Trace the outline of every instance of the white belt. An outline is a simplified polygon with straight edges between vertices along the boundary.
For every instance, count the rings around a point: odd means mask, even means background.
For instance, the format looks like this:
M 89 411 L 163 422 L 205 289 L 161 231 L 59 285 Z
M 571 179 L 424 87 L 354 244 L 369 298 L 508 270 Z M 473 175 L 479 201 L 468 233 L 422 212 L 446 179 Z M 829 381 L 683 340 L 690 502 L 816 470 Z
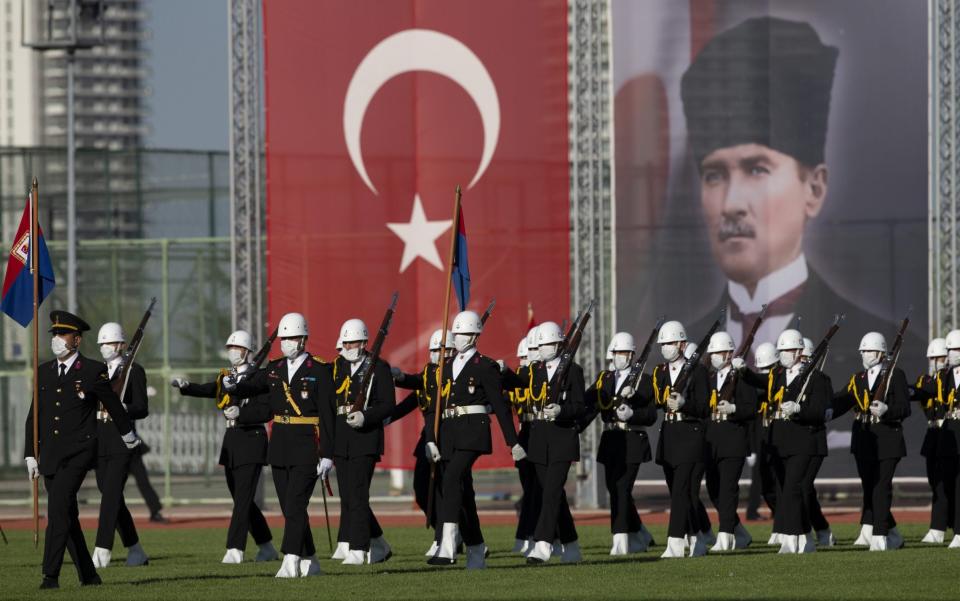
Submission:
M 936 419 L 932 420 L 928 420 L 928 428 L 931 428 L 938 429 L 942 427 L 944 420 L 945 419 Z
M 343 405 L 345 406 L 338 406 L 337 409 L 337 415 L 340 415 L 345 416 L 351 413 L 352 412 L 352 408 L 351 406 L 347 406 Z
M 855 420 L 856 421 L 867 424 L 875 424 L 879 423 L 880 419 L 872 414 L 862 413 L 857 413 Z
M 520 420 L 527 423 L 535 421 L 541 419 L 534 413 L 532 409 L 531 412 L 524 413 L 520 416 Z
M 108 412 L 102 411 L 97 411 L 96 416 L 97 420 L 104 422 L 112 421 L 112 419 Z
M 225 422 L 226 424 L 226 428 L 233 428 L 237 426 L 237 420 L 235 419 L 226 419 Z
M 960 409 L 955 409 L 945 414 L 945 420 L 960 420 Z
M 605 432 L 608 431 L 643 431 L 643 427 L 634 427 L 629 424 L 625 422 L 618 421 L 616 422 L 604 422 L 602 430 Z
M 724 422 L 728 420 L 728 414 L 712 413 L 711 416 L 711 420 L 714 422 Z
M 458 417 L 473 414 L 486 414 L 491 411 L 491 407 L 488 405 L 466 405 L 462 406 L 458 406 L 445 409 L 442 414 L 443 418 L 447 418 Z

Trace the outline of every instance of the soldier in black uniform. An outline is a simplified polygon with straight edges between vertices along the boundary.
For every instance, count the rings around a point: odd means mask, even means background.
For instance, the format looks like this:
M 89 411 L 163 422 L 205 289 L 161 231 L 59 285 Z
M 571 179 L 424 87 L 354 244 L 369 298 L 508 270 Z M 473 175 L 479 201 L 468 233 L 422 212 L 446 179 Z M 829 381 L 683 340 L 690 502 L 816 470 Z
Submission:
M 891 511 L 893 489 L 892 482 L 897 464 L 906 454 L 902 423 L 911 413 L 907 383 L 903 370 L 895 368 L 889 374 L 888 386 L 882 399 L 874 396 L 880 383 L 887 346 L 884 336 L 877 332 L 869 332 L 862 337 L 859 349 L 863 359 L 864 370 L 852 375 L 846 388 L 835 395 L 833 401 L 834 419 L 852 409 L 855 415 L 852 431 L 851 445 L 862 487 L 862 499 L 861 524 L 872 526 L 868 534 L 870 550 L 882 551 L 901 548 L 904 542 L 896 527 L 896 522 Z
M 172 384 L 184 396 L 215 399 L 217 408 L 223 412 L 226 424 L 219 461 L 224 470 L 227 485 L 233 501 L 233 508 L 227 534 L 226 551 L 221 563 L 230 564 L 242 563 L 249 531 L 258 547 L 255 561 L 272 561 L 279 557 L 272 543 L 272 533 L 260 509 L 254 501 L 263 467 L 266 463 L 268 439 L 263 423 L 240 423 L 237 418 L 241 408 L 249 403 L 249 399 L 237 397 L 226 392 L 222 385 L 222 379 L 232 372 L 239 381 L 252 376 L 254 368 L 250 363 L 253 351 L 252 339 L 249 333 L 243 330 L 238 330 L 229 335 L 225 345 L 232 369 L 222 369 L 214 381 L 202 384 L 189 383 L 184 378 L 173 378 Z
M 85 543 L 78 516 L 77 493 L 88 471 L 95 465 L 97 457 L 97 436 L 96 413 L 99 402 L 112 418 L 125 446 L 135 448 L 140 441 L 120 400 L 110 387 L 106 366 L 78 353 L 83 333 L 91 328 L 85 321 L 67 311 L 53 311 L 50 315 L 51 349 L 56 358 L 40 365 L 37 376 L 38 387 L 38 438 L 39 458 L 34 454 L 33 411 L 28 411 L 25 427 L 25 459 L 30 479 L 36 479 L 43 475 L 48 497 L 47 520 L 44 544 L 42 589 L 57 588 L 65 549 L 70 554 L 82 585 L 97 585 L 101 583 Z
M 647 551 L 653 537 L 642 523 L 632 493 L 640 465 L 653 459 L 646 427 L 656 423 L 658 415 L 656 404 L 636 394 L 637 389 L 650 385 L 643 381 L 650 377 L 642 373 L 638 387 L 628 380 L 636 350 L 636 345 L 633 336 L 626 332 L 617 332 L 609 345 L 613 355 L 613 369 L 601 371 L 596 381 L 585 393 L 585 411 L 580 420 L 581 433 L 599 414 L 603 423 L 603 429 L 597 453 L 597 461 L 604 466 L 605 482 L 610 502 L 612 543 L 610 555 L 623 555 Z
M 739 498 L 739 479 L 747 456 L 750 452 L 749 425 L 755 419 L 757 407 L 757 396 L 754 388 L 741 377 L 741 370 L 746 370 L 742 358 L 736 358 L 736 368 L 732 365 L 735 347 L 732 338 L 727 332 L 719 331 L 712 335 L 706 350 L 710 358 L 711 367 L 708 376 L 711 389 L 709 402 L 710 414 L 705 437 L 707 458 L 706 481 L 708 494 L 718 512 L 719 520 L 719 530 L 716 543 L 710 551 L 728 551 L 749 546 L 753 539 L 742 525 L 737 513 Z
M 439 502 L 439 519 L 442 530 L 440 547 L 436 555 L 426 561 L 431 565 L 453 565 L 456 560 L 458 536 L 462 538 L 466 551 L 468 569 L 484 569 L 486 549 L 475 508 L 465 507 L 463 501 L 464 481 L 480 455 L 492 453 L 489 411 L 495 412 L 506 443 L 511 448 L 515 462 L 525 457 L 525 452 L 518 443 L 509 407 L 502 396 L 500 371 L 496 362 L 478 353 L 476 343 L 483 327 L 479 315 L 472 311 L 463 311 L 454 318 L 452 330 L 457 354 L 449 363 L 445 361 L 440 398 L 443 402 L 438 440 L 434 438 L 433 428 L 427 428 L 427 453 L 432 463 L 442 462 L 442 484 Z M 459 525 L 462 510 L 466 513 L 465 525 L 470 527 L 460 532 Z
M 281 318 L 278 327 L 282 357 L 269 362 L 265 368 L 238 382 L 236 376 L 230 374 L 221 378 L 222 387 L 233 397 L 250 399 L 235 414 L 239 424 L 261 424 L 272 419 L 273 423 L 267 454 L 285 523 L 281 551 L 284 555 L 277 578 L 292 578 L 320 574 L 307 508 L 318 478 L 326 479 L 333 465 L 334 391 L 331 365 L 305 352 L 308 333 L 306 320 L 300 313 L 288 313 Z
M 663 468 L 670 494 L 670 514 L 667 545 L 662 558 L 679 558 L 685 555 L 685 537 L 689 541 L 691 557 L 706 555 L 705 533 L 701 532 L 701 518 L 698 514 L 698 508 L 704 453 L 704 419 L 709 415 L 708 394 L 709 386 L 706 368 L 698 363 L 694 368 L 685 390 L 674 390 L 673 386 L 685 363 L 684 352 L 687 346 L 687 336 L 683 325 L 676 321 L 668 321 L 661 326 L 657 339 L 666 362 L 656 366 L 647 384 L 641 386 L 641 399 L 650 399 L 665 412 L 656 452 L 656 460 Z
M 927 351 L 927 356 L 929 365 L 927 374 L 919 377 L 915 387 L 911 390 L 912 399 L 920 403 L 928 425 L 921 449 L 921 454 L 925 459 L 927 479 L 932 493 L 930 527 L 920 542 L 934 544 L 943 544 L 947 527 L 952 524 L 953 509 L 948 502 L 948 496 L 944 486 L 943 465 L 937 452 L 940 428 L 943 422 L 942 406 L 937 402 L 936 395 L 930 394 L 926 391 L 935 387 L 936 374 L 947 365 L 947 351 L 945 338 L 936 338 L 930 341 Z
M 341 520 L 338 535 L 338 548 L 347 545 L 343 565 L 361 565 L 365 563 L 379 563 L 389 559 L 393 553 L 369 504 L 370 486 L 374 470 L 384 451 L 383 423 L 392 413 L 395 406 L 395 392 L 390 366 L 380 358 L 374 366 L 372 380 L 366 394 L 362 410 L 355 412 L 352 406 L 359 383 L 354 381 L 357 371 L 368 356 L 365 346 L 368 338 L 367 326 L 359 319 L 349 319 L 342 325 L 340 338 L 344 347 L 333 364 L 336 411 L 334 438 L 334 458 L 341 502 Z
M 106 568 L 111 559 L 115 530 L 119 532 L 122 544 L 128 549 L 126 566 L 146 565 L 149 559 L 141 546 L 134 521 L 126 505 L 123 493 L 129 471 L 129 466 L 135 451 L 128 449 L 110 415 L 101 408 L 97 413 L 98 458 L 95 473 L 98 488 L 102 494 L 95 547 L 92 559 L 96 568 Z M 125 335 L 119 323 L 109 322 L 100 327 L 97 340 L 103 357 L 107 364 L 108 375 L 113 387 L 119 378 L 118 369 L 122 362 L 122 353 L 125 341 Z M 132 420 L 147 418 L 148 406 L 145 371 L 139 363 L 133 363 L 129 369 L 125 393 L 122 400 L 128 416 Z
M 778 484 L 778 501 L 773 530 L 781 535 L 780 553 L 807 553 L 816 551 L 816 539 L 813 533 L 805 492 L 809 484 L 811 461 L 821 453 L 820 436 L 825 427 L 825 414 L 830 405 L 832 392 L 829 378 L 818 369 L 810 374 L 805 392 L 799 400 L 784 399 L 785 390 L 802 371 L 803 336 L 797 330 L 787 329 L 778 337 L 777 346 L 780 356 L 780 364 L 769 371 L 767 407 L 774 412 L 770 428 L 770 440 L 776 459 L 774 466 Z

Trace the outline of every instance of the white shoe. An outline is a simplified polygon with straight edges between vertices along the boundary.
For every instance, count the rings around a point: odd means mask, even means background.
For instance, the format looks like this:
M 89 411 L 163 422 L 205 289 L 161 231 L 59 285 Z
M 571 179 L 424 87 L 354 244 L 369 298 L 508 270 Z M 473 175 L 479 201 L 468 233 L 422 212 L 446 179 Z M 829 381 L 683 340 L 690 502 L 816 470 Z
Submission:
M 738 547 L 735 535 L 731 533 L 720 532 L 717 536 L 717 541 L 710 549 L 711 552 L 721 552 L 734 550 Z
M 777 546 L 782 544 L 782 534 L 776 532 L 772 532 L 768 540 L 767 545 L 770 546 Z
M 794 554 L 798 553 L 799 547 L 799 537 L 795 535 L 787 535 L 783 534 L 781 537 L 781 545 L 778 554 Z
M 703 543 L 706 547 L 710 547 L 716 543 L 717 539 L 713 532 L 711 527 L 711 530 L 701 532 L 696 537 L 702 539 Z
M 817 531 L 817 545 L 821 547 L 832 547 L 836 545 L 836 540 L 831 530 L 828 528 L 824 530 Z
M 612 556 L 627 555 L 629 551 L 629 535 L 626 533 L 616 533 L 612 535 L 612 545 L 609 554 Z
M 527 555 L 527 560 L 533 560 L 538 562 L 545 563 L 549 561 L 553 554 L 554 545 L 552 543 L 544 541 L 536 541 L 533 547 Z
M 951 542 L 948 546 L 948 548 L 960 548 L 960 535 L 955 535 Z
M 889 530 L 887 537 L 887 543 L 888 549 L 893 550 L 901 549 L 904 545 L 904 539 L 895 526 Z
M 290 554 L 286 555 L 284 555 L 281 567 L 275 576 L 277 578 L 300 578 L 300 557 Z
M 466 558 L 466 569 L 470 570 L 485 569 L 486 565 L 485 557 L 487 549 L 486 544 L 480 543 L 482 544 L 467 546 L 465 550 Z
M 683 538 L 683 542 L 684 548 L 685 549 L 689 548 L 690 544 L 690 536 L 685 534 Z
M 226 564 L 240 564 L 243 562 L 243 558 L 244 552 L 239 549 L 227 549 L 225 554 L 222 559 L 221 563 Z
M 93 564 L 95 568 L 105 568 L 109 566 L 111 560 L 112 552 L 106 548 L 95 547 L 94 551 L 92 555 Z
M 736 541 L 735 545 L 737 549 L 744 549 L 750 546 L 753 540 L 750 534 L 741 523 L 738 523 L 734 530 L 733 534 Z
M 434 540 L 431 544 L 430 548 L 428 550 L 425 554 L 426 557 L 433 557 L 438 552 L 439 548 L 438 542 Z
M 458 523 L 442 523 L 442 536 L 437 555 L 437 557 L 450 560 L 456 560 L 457 541 L 460 537 Z
M 320 565 L 315 555 L 308 558 L 300 560 L 299 564 L 300 576 L 305 577 L 319 575 L 322 573 Z
M 341 563 L 343 565 L 364 565 L 366 562 L 367 553 L 362 550 L 356 550 L 350 549 Z
M 931 528 L 925 535 L 921 541 L 922 543 L 941 544 L 944 542 L 945 532 L 941 530 L 937 530 Z
M 873 526 L 869 524 L 863 524 L 860 533 L 858 537 L 853 544 L 856 546 L 864 546 L 869 547 L 873 531 Z
M 526 540 L 517 538 L 519 539 L 515 539 L 515 543 L 513 548 L 511 552 L 516 553 L 521 553 L 525 545 Z
M 804 554 L 812 553 L 816 552 L 816 536 L 812 530 L 806 534 L 798 536 L 798 554 Z
M 564 546 L 559 539 L 555 539 L 553 543 L 551 555 L 555 557 L 562 556 L 564 548 Z
M 392 557 L 392 549 L 383 536 L 374 538 L 370 540 L 370 550 L 367 554 L 367 563 L 371 564 L 382 563 L 386 561 Z
M 345 559 L 347 554 L 349 551 L 349 543 L 345 542 L 338 542 L 334 552 L 330 559 L 337 560 L 341 560 Z
M 560 559 L 561 563 L 578 563 L 582 561 L 582 553 L 577 540 L 563 545 L 563 551 Z
M 279 559 L 279 555 L 271 541 L 259 545 L 258 551 L 255 557 L 255 562 L 260 562 L 273 561 Z
M 632 532 L 627 534 L 628 539 L 627 548 L 628 553 L 640 553 L 645 552 L 650 548 L 649 539 L 644 534 L 643 530 Z
M 524 541 L 523 547 L 519 551 L 520 554 L 526 557 L 530 552 L 534 548 L 535 542 L 532 538 L 529 538 Z
M 675 537 L 668 537 L 665 550 L 660 557 L 663 558 L 683 558 L 685 555 L 685 547 L 683 538 Z
M 884 551 L 888 550 L 888 537 L 881 535 L 876 535 L 871 537 L 871 540 L 869 550 L 872 551 Z
M 127 548 L 128 552 L 126 560 L 126 566 L 132 567 L 148 565 L 149 561 L 148 557 L 139 542 Z
M 691 536 L 690 543 L 690 548 L 689 557 L 697 557 L 706 556 L 708 547 L 707 542 L 708 540 L 703 533 Z M 714 541 L 717 539 L 714 535 Z

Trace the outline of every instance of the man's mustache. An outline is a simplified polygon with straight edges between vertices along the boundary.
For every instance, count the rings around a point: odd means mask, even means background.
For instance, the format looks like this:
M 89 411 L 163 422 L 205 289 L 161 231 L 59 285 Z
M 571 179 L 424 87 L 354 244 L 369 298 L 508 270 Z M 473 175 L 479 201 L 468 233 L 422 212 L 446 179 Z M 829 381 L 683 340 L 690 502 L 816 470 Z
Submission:
M 734 237 L 756 238 L 756 233 L 754 228 L 742 219 L 723 218 L 718 228 L 718 239 L 722 242 Z

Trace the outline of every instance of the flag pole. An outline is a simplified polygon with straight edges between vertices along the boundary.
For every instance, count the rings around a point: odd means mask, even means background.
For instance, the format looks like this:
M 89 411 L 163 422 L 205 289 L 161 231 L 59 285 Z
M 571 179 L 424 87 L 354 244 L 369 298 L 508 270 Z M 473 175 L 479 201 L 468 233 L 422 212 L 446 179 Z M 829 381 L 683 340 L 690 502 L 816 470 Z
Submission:
M 30 270 L 32 275 L 33 287 L 33 396 L 32 404 L 33 452 L 34 458 L 39 462 L 38 439 L 38 401 L 39 329 L 38 318 L 39 296 L 38 285 L 39 281 L 38 258 L 38 208 L 38 179 L 33 177 L 30 202 L 30 235 L 29 240 Z M 34 546 L 38 549 L 39 533 L 39 479 L 32 479 L 32 495 L 34 535 Z
M 445 363 L 447 328 L 452 282 L 452 272 L 459 226 L 461 201 L 461 188 L 458 183 L 455 192 L 455 200 L 449 253 L 447 265 L 446 280 L 444 287 L 443 308 L 440 345 L 441 349 L 437 374 L 437 388 L 435 406 L 433 430 L 435 443 L 437 443 L 440 420 L 441 407 L 440 400 L 443 393 L 443 371 Z M 430 485 L 428 490 L 427 517 L 426 527 L 430 528 L 430 521 L 433 514 L 433 508 L 435 495 L 436 465 L 431 462 Z

